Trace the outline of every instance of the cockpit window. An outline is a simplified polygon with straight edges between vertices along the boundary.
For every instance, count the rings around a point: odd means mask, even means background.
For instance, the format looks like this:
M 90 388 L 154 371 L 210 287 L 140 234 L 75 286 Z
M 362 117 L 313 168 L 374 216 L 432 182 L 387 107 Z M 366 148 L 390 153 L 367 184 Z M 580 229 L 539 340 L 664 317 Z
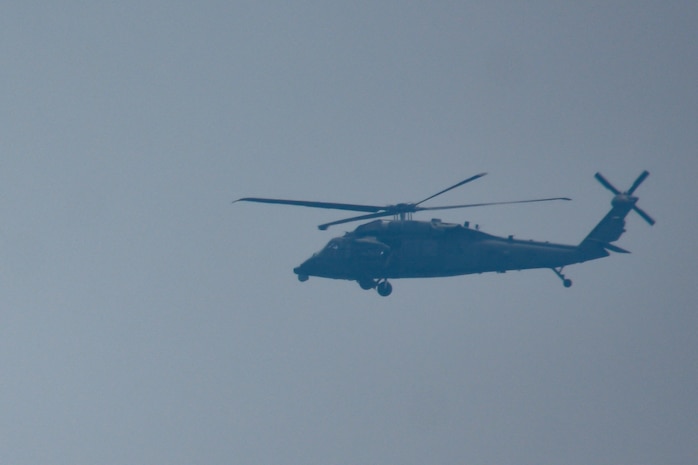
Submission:
M 350 252 L 349 244 L 341 239 L 333 239 L 327 244 L 321 252 L 321 255 L 327 258 L 348 257 Z
M 326 250 L 331 250 L 335 251 L 340 249 L 340 245 L 339 242 L 333 240 L 328 243 L 326 247 Z

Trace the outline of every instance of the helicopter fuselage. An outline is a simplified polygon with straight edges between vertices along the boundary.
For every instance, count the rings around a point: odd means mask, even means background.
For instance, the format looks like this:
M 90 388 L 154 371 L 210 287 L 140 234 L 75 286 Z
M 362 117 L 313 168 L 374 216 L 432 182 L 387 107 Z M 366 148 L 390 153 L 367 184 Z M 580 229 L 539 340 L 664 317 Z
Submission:
M 571 264 L 608 256 L 608 252 L 602 247 L 584 247 L 502 237 L 491 235 L 465 225 L 446 223 L 436 220 L 429 221 L 397 220 L 376 220 L 358 227 L 341 237 L 333 238 L 325 247 L 294 270 L 302 281 L 311 276 L 338 279 L 355 280 L 363 284 L 391 278 L 410 278 L 443 277 L 478 273 L 541 268 L 558 268 Z

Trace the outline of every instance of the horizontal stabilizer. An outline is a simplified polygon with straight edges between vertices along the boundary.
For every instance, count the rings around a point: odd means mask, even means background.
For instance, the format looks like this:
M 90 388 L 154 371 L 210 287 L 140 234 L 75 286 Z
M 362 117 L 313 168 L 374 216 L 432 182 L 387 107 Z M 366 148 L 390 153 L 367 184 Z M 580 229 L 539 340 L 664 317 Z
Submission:
M 607 243 L 603 243 L 601 244 L 605 249 L 618 253 L 632 253 L 629 251 L 614 245 Z

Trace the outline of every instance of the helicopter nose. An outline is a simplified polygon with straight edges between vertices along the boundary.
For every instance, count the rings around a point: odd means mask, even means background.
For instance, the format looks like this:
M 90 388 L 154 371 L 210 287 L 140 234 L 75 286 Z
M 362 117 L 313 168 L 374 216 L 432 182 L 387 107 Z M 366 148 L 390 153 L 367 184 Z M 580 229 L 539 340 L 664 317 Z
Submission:
M 312 258 L 305 261 L 298 266 L 293 269 L 294 273 L 300 276 L 307 276 L 311 274 L 312 274 L 312 263 L 311 265 Z
M 307 261 L 302 264 L 298 266 L 293 269 L 294 273 L 296 274 L 299 281 L 304 282 L 308 280 L 311 274 L 307 266 Z

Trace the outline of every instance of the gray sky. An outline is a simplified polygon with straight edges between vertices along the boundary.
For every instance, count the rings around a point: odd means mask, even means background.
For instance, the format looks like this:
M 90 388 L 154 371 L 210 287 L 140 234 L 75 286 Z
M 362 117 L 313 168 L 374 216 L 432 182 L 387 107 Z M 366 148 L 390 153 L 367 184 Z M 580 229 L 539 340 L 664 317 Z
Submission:
M 0 218 L 0 462 L 11 464 L 273 464 L 589 464 L 691 464 L 698 455 L 698 357 L 696 208 L 698 164 L 698 8 L 694 2 L 350 2 L 140 2 L 11 2 L 0 9 Z M 608 210 L 611 195 L 592 178 L 597 170 L 624 190 L 644 168 L 653 173 L 638 190 L 641 206 L 658 220 L 652 229 L 634 214 L 619 245 L 634 252 L 565 269 L 576 284 L 568 290 L 547 270 L 429 280 L 396 280 L 389 299 L 359 289 L 356 283 L 315 279 L 298 284 L 291 269 L 351 225 L 320 233 L 315 225 L 342 217 L 336 212 L 229 203 L 241 196 L 268 196 L 379 204 L 418 200 L 471 175 L 486 170 L 489 175 L 438 200 L 461 203 L 565 195 L 575 202 L 441 212 L 444 221 L 479 223 L 489 233 L 577 244 Z

